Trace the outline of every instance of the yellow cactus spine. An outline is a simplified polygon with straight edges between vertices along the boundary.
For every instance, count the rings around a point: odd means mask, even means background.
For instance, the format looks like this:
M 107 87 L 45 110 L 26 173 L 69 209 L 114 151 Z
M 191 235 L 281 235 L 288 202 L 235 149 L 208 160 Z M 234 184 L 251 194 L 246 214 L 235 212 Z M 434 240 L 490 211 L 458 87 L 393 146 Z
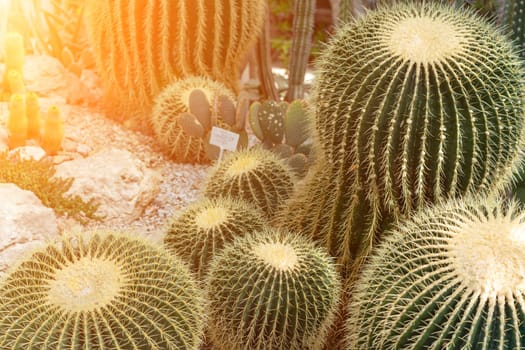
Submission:
M 54 155 L 60 150 L 62 146 L 62 142 L 64 135 L 64 128 L 63 121 L 60 110 L 57 106 L 53 105 L 48 109 L 46 117 L 44 120 L 41 142 L 41 145 L 48 155 Z
M 10 149 L 11 149 L 25 145 L 27 137 L 27 131 L 28 125 L 26 113 L 26 108 L 24 96 L 21 94 L 13 94 L 10 99 L 9 107 L 9 111 L 7 123 L 8 133 L 8 145 Z
M 9 74 L 12 70 L 18 72 L 20 80 L 22 76 L 25 51 L 24 46 L 23 36 L 21 34 L 14 32 L 8 32 L 5 37 L 5 50 L 4 54 L 5 66 L 3 81 L 4 88 L 8 89 L 12 93 L 19 93 L 22 91 L 15 91 L 11 89 L 11 84 Z
M 26 95 L 26 112 L 28 124 L 27 129 L 27 138 L 36 140 L 40 139 L 41 118 L 40 109 L 37 95 L 33 92 L 31 92 Z

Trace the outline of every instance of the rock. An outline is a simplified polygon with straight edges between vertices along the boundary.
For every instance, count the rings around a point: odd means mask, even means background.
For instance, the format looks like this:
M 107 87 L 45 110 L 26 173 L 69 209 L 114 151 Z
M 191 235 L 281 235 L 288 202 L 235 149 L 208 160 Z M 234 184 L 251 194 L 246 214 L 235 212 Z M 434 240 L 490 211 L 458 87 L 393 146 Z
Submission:
M 6 129 L 4 128 L 0 128 L 0 153 L 4 152 L 8 150 L 8 133 Z
M 0 198 L 6 198 L 10 199 L 0 201 L 0 272 L 5 270 L 34 249 L 44 247 L 47 242 L 57 238 L 59 234 L 56 215 L 53 210 L 43 205 L 42 203 L 32 192 L 24 190 L 13 184 L 6 184 L 0 183 Z
M 8 153 L 8 157 L 12 157 L 16 156 L 20 157 L 20 159 L 24 160 L 28 160 L 33 159 L 37 161 L 41 160 L 42 158 L 46 156 L 46 152 L 39 146 L 21 146 L 23 147 L 18 147 L 13 149 Z
M 85 200 L 93 199 L 100 205 L 97 214 L 103 216 L 106 223 L 124 220 L 130 222 L 140 217 L 150 202 L 155 198 L 159 191 L 161 179 L 158 172 L 146 167 L 144 163 L 128 151 L 113 148 L 109 148 L 98 152 L 88 157 L 65 162 L 56 166 L 56 177 L 72 177 L 74 180 L 68 194 L 81 196 Z
M 35 92 L 40 96 L 49 96 L 58 95 L 66 99 L 71 82 L 69 81 L 67 71 L 59 60 L 53 57 L 45 55 L 27 55 L 25 58 L 23 70 L 24 80 L 27 90 Z

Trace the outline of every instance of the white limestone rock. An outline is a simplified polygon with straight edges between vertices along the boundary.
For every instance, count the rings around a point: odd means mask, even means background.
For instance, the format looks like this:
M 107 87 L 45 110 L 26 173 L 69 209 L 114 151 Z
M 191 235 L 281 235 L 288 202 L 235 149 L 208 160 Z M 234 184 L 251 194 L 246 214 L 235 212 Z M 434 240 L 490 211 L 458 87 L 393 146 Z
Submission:
M 158 194 L 161 180 L 160 175 L 157 171 L 147 168 L 143 162 L 128 151 L 114 148 L 108 148 L 93 154 L 88 157 L 65 162 L 56 166 L 56 177 L 69 177 L 74 178 L 73 184 L 66 195 L 78 195 L 85 200 L 93 199 L 100 205 L 96 214 L 104 217 L 104 222 L 109 223 L 113 221 L 125 221 L 132 222 L 141 216 L 145 209 Z
M 4 198 L 5 200 L 0 201 L 0 271 L 4 271 L 31 252 L 36 249 L 43 247 L 48 243 L 58 238 L 59 234 L 57 219 L 53 210 L 43 205 L 41 201 L 32 192 L 24 190 L 13 184 L 0 183 L 0 198 Z

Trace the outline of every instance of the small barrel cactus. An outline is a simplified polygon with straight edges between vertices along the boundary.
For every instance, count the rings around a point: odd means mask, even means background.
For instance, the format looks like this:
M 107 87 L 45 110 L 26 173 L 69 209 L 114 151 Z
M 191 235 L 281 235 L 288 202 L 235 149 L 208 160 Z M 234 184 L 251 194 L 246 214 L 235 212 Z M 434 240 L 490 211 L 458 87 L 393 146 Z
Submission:
M 99 0 L 86 2 L 86 26 L 92 46 L 98 69 L 105 92 L 105 99 L 113 117 L 130 123 L 132 127 L 140 126 L 150 113 L 153 100 L 167 84 L 175 80 L 191 76 L 204 76 L 223 83 L 231 90 L 238 91 L 239 71 L 250 46 L 255 43 L 263 25 L 266 1 L 262 0 L 243 1 L 239 0 L 190 0 Z
M 151 118 L 151 121 L 156 138 L 173 160 L 188 163 L 208 163 L 212 158 L 208 143 L 211 127 L 218 126 L 244 134 L 244 124 L 237 121 L 242 117 L 236 114 L 235 106 L 233 111 L 225 106 L 234 106 L 235 94 L 221 83 L 216 82 L 208 78 L 198 77 L 189 77 L 177 81 L 169 85 L 156 97 Z
M 302 236 L 271 229 L 267 229 L 234 240 L 212 259 L 207 280 L 209 304 L 210 336 L 213 345 L 219 350 L 260 350 L 264 349 L 283 350 L 321 349 L 336 311 L 341 287 L 333 261 L 324 251 Z
M 187 262 L 199 278 L 203 278 L 211 258 L 226 244 L 236 238 L 262 229 L 266 223 L 262 213 L 244 201 L 227 197 L 211 199 L 204 198 L 192 204 L 178 216 L 174 218 L 168 223 L 164 240 L 164 246 Z
M 348 349 L 354 350 L 395 349 L 416 350 L 465 349 L 496 349 L 517 350 L 525 348 L 525 287 L 525 214 L 514 201 L 509 204 L 499 200 L 469 198 L 461 201 L 454 200 L 416 213 L 411 220 L 400 223 L 371 257 L 353 293 L 353 301 L 349 307 L 348 336 Z
M 203 299 L 198 287 L 186 265 L 163 249 L 119 233 L 91 233 L 91 237 L 73 236 L 64 239 L 58 244 L 49 244 L 46 248 L 35 252 L 4 277 L 0 286 L 0 348 L 36 350 L 47 349 L 188 349 L 199 350 L 204 326 Z
M 245 200 L 262 210 L 267 217 L 271 218 L 291 195 L 294 189 L 294 175 L 285 162 L 269 151 L 259 148 L 252 148 L 227 154 L 222 161 L 215 166 L 211 171 L 205 187 L 204 195 L 211 198 L 228 196 Z
M 48 108 L 46 116 L 44 119 L 41 138 L 41 145 L 48 155 L 56 155 L 62 148 L 62 144 L 64 137 L 64 121 L 60 111 L 59 107 L 55 105 L 52 105 Z
M 342 25 L 320 59 L 314 95 L 316 135 L 325 166 L 310 178 L 311 186 L 306 185 L 296 202 L 284 215 L 283 222 L 287 228 L 312 235 L 328 245 L 331 254 L 341 258 L 342 265 L 347 265 L 366 256 L 381 236 L 386 224 L 411 214 L 414 210 L 447 198 L 458 198 L 470 193 L 498 191 L 507 185 L 520 161 L 524 141 L 525 127 L 523 96 L 525 96 L 524 71 L 517 51 L 506 37 L 471 10 L 461 10 L 439 2 L 423 2 L 380 7 L 355 21 Z M 318 179 L 330 176 L 323 189 L 318 189 Z M 318 195 L 331 197 L 319 199 Z M 319 201 L 328 205 L 318 206 Z

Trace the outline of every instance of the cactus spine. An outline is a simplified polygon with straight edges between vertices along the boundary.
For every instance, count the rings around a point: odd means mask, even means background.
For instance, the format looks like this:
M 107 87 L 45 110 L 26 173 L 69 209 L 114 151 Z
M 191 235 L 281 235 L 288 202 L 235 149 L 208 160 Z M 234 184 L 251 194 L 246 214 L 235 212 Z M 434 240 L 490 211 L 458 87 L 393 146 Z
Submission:
M 271 229 L 267 229 L 238 238 L 226 246 L 212 261 L 207 280 L 210 314 L 210 337 L 217 350 L 268 349 L 281 350 L 321 349 L 326 337 L 326 332 L 332 321 L 336 309 L 340 291 L 340 285 L 335 266 L 326 253 L 304 237 Z
M 502 201 L 470 198 L 460 201 L 456 200 L 419 212 L 410 219 L 392 230 L 390 236 L 371 258 L 353 292 L 353 303 L 349 306 L 348 338 L 348 349 L 404 349 L 408 350 L 469 349 L 496 349 L 517 350 L 525 347 L 525 332 L 522 326 L 525 321 L 525 291 L 524 287 L 525 263 L 525 213 L 519 210 L 517 203 L 506 204 Z
M 164 250 L 147 243 L 120 234 L 108 233 L 94 233 L 90 238 L 78 236 L 63 239 L 59 244 L 50 244 L 45 249 L 36 252 L 17 266 L 4 278 L 0 287 L 0 348 L 5 349 L 26 349 L 30 350 L 51 349 L 182 349 L 199 350 L 204 323 L 202 297 L 196 282 L 184 264 Z
M 499 22 L 509 30 L 509 35 L 518 45 L 523 58 L 525 46 L 525 1 L 521 0 L 507 0 L 497 2 L 500 8 L 498 10 Z
M 200 0 L 196 1 L 174 0 L 130 1 L 126 0 L 102 1 L 90 1 L 87 7 L 88 29 L 96 58 L 96 62 L 105 88 L 107 102 L 124 117 L 130 112 L 148 113 L 154 97 L 169 83 L 177 79 L 193 75 L 206 76 L 223 83 L 231 89 L 237 92 L 240 66 L 251 44 L 255 42 L 261 28 L 264 17 L 265 1 L 261 0 L 248 1 Z
M 508 40 L 471 11 L 455 9 L 444 4 L 425 3 L 421 4 L 401 4 L 372 11 L 360 19 L 341 27 L 321 59 L 315 93 L 315 127 L 320 149 L 325 159 L 284 213 L 283 224 L 290 229 L 306 232 L 327 245 L 331 253 L 340 258 L 343 265 L 354 262 L 351 271 L 356 273 L 361 260 L 368 254 L 387 224 L 409 214 L 418 208 L 445 198 L 459 197 L 469 193 L 496 191 L 507 183 L 519 162 L 524 139 L 524 74 L 518 55 Z
M 280 159 L 271 152 L 260 148 L 253 148 L 227 154 L 222 161 L 211 170 L 205 188 L 205 196 L 212 198 L 228 196 L 245 200 L 262 210 L 267 218 L 271 218 L 291 195 L 294 188 L 294 176 L 290 168 Z
M 181 214 L 171 220 L 167 226 L 164 242 L 165 247 L 189 263 L 193 271 L 202 279 L 205 274 L 210 260 L 224 245 L 236 238 L 262 229 L 266 222 L 261 212 L 243 201 L 227 198 L 203 199 L 191 205 Z

